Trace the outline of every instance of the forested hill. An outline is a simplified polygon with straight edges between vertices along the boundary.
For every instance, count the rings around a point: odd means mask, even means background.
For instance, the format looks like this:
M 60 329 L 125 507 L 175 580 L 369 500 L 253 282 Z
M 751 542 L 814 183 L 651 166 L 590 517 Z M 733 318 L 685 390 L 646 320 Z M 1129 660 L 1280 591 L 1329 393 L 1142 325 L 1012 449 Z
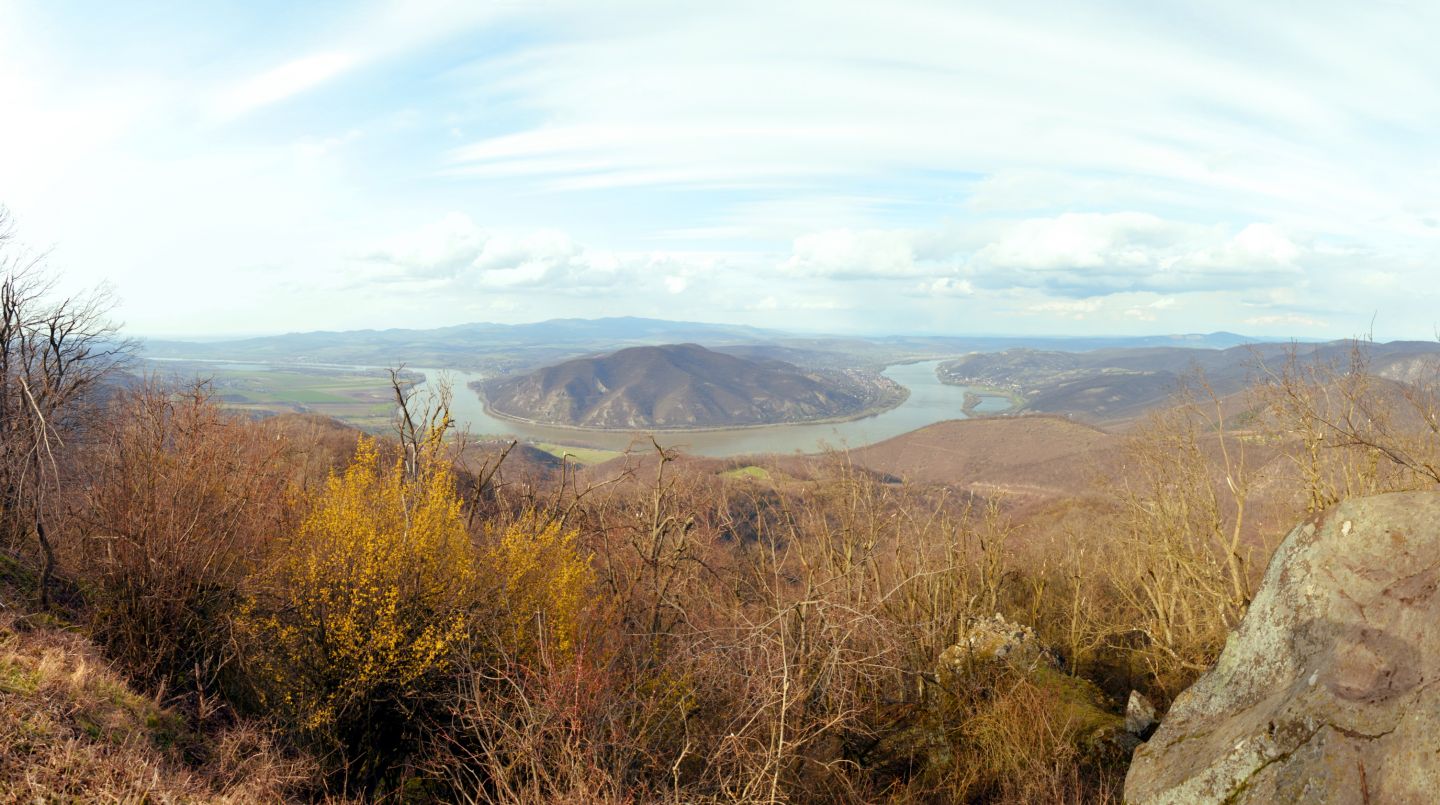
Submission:
M 884 400 L 877 388 L 842 373 L 807 372 L 781 361 L 744 359 L 690 344 L 627 348 L 606 356 L 572 360 L 524 375 L 495 381 L 483 387 L 489 406 L 499 414 L 552 424 L 604 428 L 695 428 L 792 422 L 856 415 Z

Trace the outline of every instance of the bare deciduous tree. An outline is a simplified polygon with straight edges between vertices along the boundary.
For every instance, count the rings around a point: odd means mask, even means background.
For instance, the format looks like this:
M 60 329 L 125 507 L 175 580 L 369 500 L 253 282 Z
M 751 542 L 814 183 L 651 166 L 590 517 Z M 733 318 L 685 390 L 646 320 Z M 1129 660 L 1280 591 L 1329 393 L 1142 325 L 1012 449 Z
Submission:
M 8 212 L 0 207 L 0 523 L 8 550 L 17 551 L 26 535 L 33 534 L 41 563 L 39 590 L 42 605 L 48 604 L 48 586 L 54 567 L 54 551 L 46 529 L 48 515 L 62 487 L 62 451 L 68 438 L 83 428 L 86 410 L 102 380 L 116 370 L 132 353 L 132 343 L 120 337 L 117 326 L 108 318 L 114 299 L 104 288 L 77 297 L 60 294 L 43 255 L 16 245 Z
M 1440 482 L 1440 367 L 1430 356 L 1418 355 L 1381 373 L 1371 366 L 1371 343 L 1367 338 L 1352 341 L 1347 362 L 1303 358 L 1292 348 L 1278 369 L 1261 365 L 1264 374 L 1260 390 L 1275 430 L 1297 443 L 1290 456 L 1306 487 L 1308 509 L 1317 512 L 1345 498 L 1405 489 L 1427 488 Z

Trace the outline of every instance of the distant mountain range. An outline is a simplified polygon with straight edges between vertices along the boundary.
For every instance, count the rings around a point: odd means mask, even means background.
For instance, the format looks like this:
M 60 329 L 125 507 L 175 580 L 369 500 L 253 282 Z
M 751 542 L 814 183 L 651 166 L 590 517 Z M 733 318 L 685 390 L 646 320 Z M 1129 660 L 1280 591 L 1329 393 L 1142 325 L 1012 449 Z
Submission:
M 589 356 L 633 346 L 694 343 L 747 358 L 781 360 L 809 368 L 877 368 L 897 361 L 949 356 L 975 351 L 991 352 L 1016 347 L 1072 352 L 1108 348 L 1176 346 L 1194 348 L 1223 348 L 1257 341 L 1237 334 L 1225 333 L 1124 337 L 935 336 L 864 336 L 804 335 L 745 326 L 626 317 L 588 319 L 561 319 L 518 325 L 478 323 L 436 328 L 301 332 L 228 341 L 184 341 L 148 340 L 143 347 L 149 357 L 274 362 L 304 362 L 386 366 L 400 363 L 481 371 L 493 375 L 523 372 L 571 358 Z
M 622 317 L 594 319 L 559 319 L 520 325 L 477 323 L 429 329 L 401 329 L 301 332 L 228 341 L 203 342 L 152 340 L 144 342 L 144 352 L 149 357 L 356 364 L 387 366 L 405 362 L 411 365 L 483 370 L 492 373 L 522 370 L 580 355 L 638 345 L 699 341 L 713 345 L 754 344 L 785 336 L 781 333 L 743 326 Z
M 571 360 L 523 375 L 496 380 L 481 386 L 489 407 L 493 413 L 549 424 L 597 428 L 643 429 L 705 428 L 819 420 L 859 415 L 883 401 L 883 391 L 845 375 L 810 372 L 780 361 L 746 359 L 710 350 L 695 344 L 631 347 L 605 356 Z M 903 399 L 903 391 L 892 388 L 893 403 Z

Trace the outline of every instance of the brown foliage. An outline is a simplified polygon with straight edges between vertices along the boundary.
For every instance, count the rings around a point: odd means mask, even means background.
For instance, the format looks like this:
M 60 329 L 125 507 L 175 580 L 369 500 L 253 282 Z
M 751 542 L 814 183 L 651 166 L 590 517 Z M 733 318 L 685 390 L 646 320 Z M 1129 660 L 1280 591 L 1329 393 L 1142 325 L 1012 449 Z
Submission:
M 589 498 L 569 515 L 591 537 L 602 604 L 592 608 L 575 654 L 529 665 L 511 660 L 472 664 L 442 762 L 465 799 L 484 802 L 613 801 L 626 792 L 645 801 L 816 802 L 893 800 L 950 801 L 1021 795 L 1043 801 L 1071 800 L 1112 789 L 1118 781 L 1112 759 L 1095 766 L 1078 747 L 1064 707 L 1037 721 L 1032 706 L 1053 695 L 1046 686 L 982 679 L 952 691 L 935 674 L 936 656 L 958 638 L 967 617 L 1022 598 L 1021 575 L 1008 566 L 1013 529 L 996 506 L 973 511 L 967 502 L 883 485 L 838 457 L 812 479 L 783 490 L 676 471 L 662 452 L 647 485 L 633 477 Z M 994 761 L 1001 735 L 1032 742 L 1027 752 Z M 1034 744 L 1037 729 L 1049 738 Z
M 90 624 L 95 637 L 137 677 L 177 693 L 192 692 L 201 712 L 236 658 L 230 620 L 246 579 L 264 544 L 294 521 L 287 495 L 290 479 L 285 462 L 293 448 L 250 421 L 225 413 L 212 404 L 203 385 L 176 393 L 149 383 L 123 394 L 113 406 L 103 436 L 86 455 L 87 485 L 73 512 L 70 566 L 90 591 Z
M 1346 364 L 1302 359 L 1292 351 L 1280 367 L 1265 367 L 1263 383 L 1258 387 L 1268 420 L 1268 430 L 1287 445 L 1288 458 L 1299 475 L 1309 511 L 1318 511 L 1346 498 L 1391 491 L 1425 488 L 1440 482 L 1440 367 L 1433 364 L 1398 383 L 1375 375 L 1370 368 L 1366 341 L 1355 341 Z

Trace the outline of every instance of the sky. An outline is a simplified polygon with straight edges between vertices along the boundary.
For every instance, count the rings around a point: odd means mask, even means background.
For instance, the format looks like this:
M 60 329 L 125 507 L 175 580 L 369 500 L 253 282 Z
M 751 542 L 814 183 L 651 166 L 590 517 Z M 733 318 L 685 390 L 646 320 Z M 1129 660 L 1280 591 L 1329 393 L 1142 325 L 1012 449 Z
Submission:
M 1436 338 L 1440 314 L 1440 2 L 867 2 L 446 2 L 93 2 L 0 0 L 0 198 L 27 248 L 48 253 L 46 266 L 68 290 L 109 284 L 130 332 L 159 336 L 227 335 L 631 315 L 837 333 L 1142 334 L 1229 330 L 1258 336 Z

